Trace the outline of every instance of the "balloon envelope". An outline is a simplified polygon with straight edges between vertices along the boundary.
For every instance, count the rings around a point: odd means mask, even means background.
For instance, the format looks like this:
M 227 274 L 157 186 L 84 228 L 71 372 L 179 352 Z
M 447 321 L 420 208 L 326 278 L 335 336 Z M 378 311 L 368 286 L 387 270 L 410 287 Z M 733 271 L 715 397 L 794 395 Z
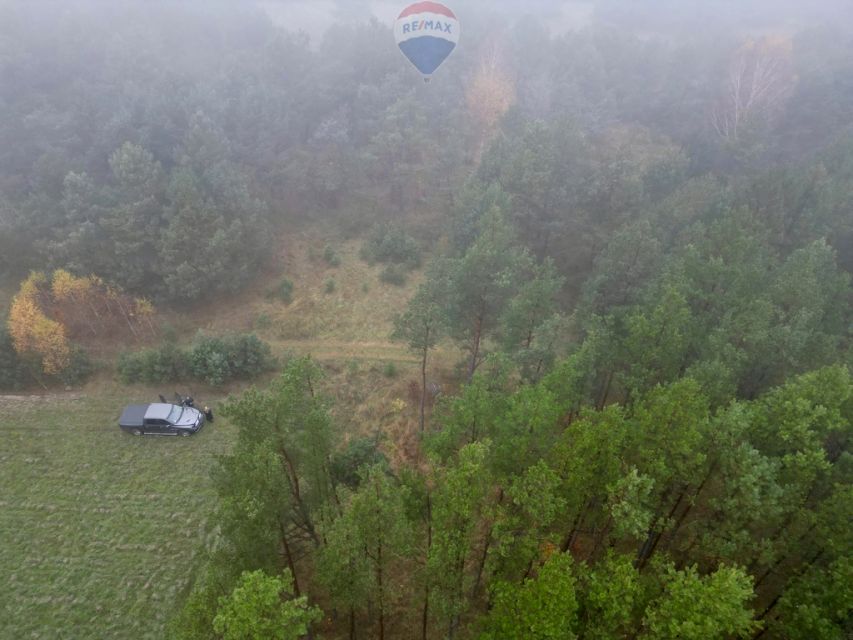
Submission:
M 395 22 L 394 33 L 397 44 L 403 53 L 419 72 L 428 78 L 444 61 L 453 51 L 458 43 L 460 26 L 455 14 L 446 6 L 438 2 L 424 1 L 414 3 L 402 11 Z

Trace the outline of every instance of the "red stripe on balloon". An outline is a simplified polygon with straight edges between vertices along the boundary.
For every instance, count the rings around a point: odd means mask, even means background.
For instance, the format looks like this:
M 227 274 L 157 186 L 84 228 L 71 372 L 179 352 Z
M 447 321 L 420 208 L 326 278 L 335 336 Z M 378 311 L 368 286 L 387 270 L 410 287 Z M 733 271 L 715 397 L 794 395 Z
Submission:
M 404 18 L 410 15 L 419 13 L 426 12 L 442 15 L 452 18 L 456 18 L 455 14 L 447 7 L 437 2 L 424 1 L 415 3 L 404 9 L 398 17 L 398 19 Z

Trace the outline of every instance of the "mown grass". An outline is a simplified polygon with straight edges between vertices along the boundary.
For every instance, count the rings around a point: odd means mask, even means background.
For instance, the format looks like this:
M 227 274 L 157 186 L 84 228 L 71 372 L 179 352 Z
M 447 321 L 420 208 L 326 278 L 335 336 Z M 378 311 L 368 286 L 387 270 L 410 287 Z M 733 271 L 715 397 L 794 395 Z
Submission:
M 215 502 L 209 471 L 214 456 L 227 450 L 233 437 L 226 423 L 220 419 L 192 438 L 135 437 L 121 433 L 115 422 L 124 402 L 151 398 L 131 398 L 113 391 L 101 397 L 60 394 L 39 399 L 0 397 L 0 638 L 163 638 L 166 620 L 192 573 L 196 554 L 205 546 L 206 525 Z

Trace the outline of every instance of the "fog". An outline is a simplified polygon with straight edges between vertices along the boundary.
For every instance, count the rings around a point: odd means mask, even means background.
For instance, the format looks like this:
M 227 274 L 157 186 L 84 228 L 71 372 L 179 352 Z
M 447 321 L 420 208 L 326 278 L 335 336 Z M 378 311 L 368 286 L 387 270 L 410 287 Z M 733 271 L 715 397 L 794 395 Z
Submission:
M 453 6 L 467 21 L 496 21 L 506 28 L 530 16 L 543 20 L 552 35 L 580 29 L 595 24 L 610 25 L 632 32 L 649 34 L 690 37 L 698 31 L 705 32 L 720 30 L 742 33 L 760 33 L 766 30 L 794 30 L 825 25 L 853 29 L 853 7 L 844 0 L 822 0 L 814 2 L 803 2 L 796 0 L 633 0 L 581 0 L 562 2 L 554 0 L 540 0 L 521 3 L 504 1 L 488 2 L 461 0 Z M 384 24 L 391 24 L 400 11 L 401 3 L 384 1 L 363 2 L 340 0 L 268 0 L 258 3 L 281 28 L 305 31 L 316 41 L 330 25 L 336 22 L 365 22 L 373 18 Z
M 4 638 L 264 638 L 522 640 L 535 637 L 687 640 L 853 638 L 851 445 L 853 440 L 853 7 L 851 0 L 450 0 L 407 8 L 406 0 L 0 0 L 0 635 Z
M 365 22 L 376 18 L 381 24 L 391 25 L 400 12 L 401 4 L 397 2 L 344 2 L 337 0 L 275 2 L 274 0 L 258 3 L 281 28 L 305 31 L 316 44 L 329 25 L 338 22 Z M 499 20 L 504 27 L 509 27 L 526 18 L 534 16 L 546 22 L 549 32 L 554 35 L 582 28 L 592 23 L 596 6 L 590 1 L 573 2 L 536 2 L 524 3 L 522 7 L 513 7 L 511 3 L 490 3 L 486 6 L 468 2 L 455 3 L 453 7 L 465 21 L 477 21 L 482 13 L 490 20 Z

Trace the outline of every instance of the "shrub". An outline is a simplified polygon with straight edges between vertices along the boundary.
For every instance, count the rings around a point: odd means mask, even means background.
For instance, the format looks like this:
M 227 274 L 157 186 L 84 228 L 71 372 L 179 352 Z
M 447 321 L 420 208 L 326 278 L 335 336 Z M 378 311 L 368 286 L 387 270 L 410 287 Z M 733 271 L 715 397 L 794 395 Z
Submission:
M 268 314 L 264 313 L 260 313 L 255 319 L 253 323 L 254 328 L 260 330 L 265 330 L 269 328 L 272 324 L 272 320 Z
M 366 437 L 351 439 L 344 450 L 336 452 L 332 455 L 330 462 L 330 473 L 335 484 L 343 484 L 351 488 L 356 488 L 360 482 L 359 470 L 366 466 L 371 466 L 377 464 L 387 464 L 387 459 L 378 448 L 378 443 L 374 438 Z
M 419 267 L 421 262 L 420 248 L 417 242 L 400 228 L 395 226 L 376 226 L 360 251 L 361 258 L 370 264 L 380 263 L 404 265 L 409 270 Z
M 120 379 L 127 384 L 138 382 L 149 384 L 156 384 L 176 381 L 186 377 L 188 369 L 187 353 L 183 350 L 173 341 L 167 340 L 157 349 L 146 349 L 133 353 L 125 353 L 120 356 L 117 367 Z
M 239 334 L 226 339 L 229 361 L 232 372 L 236 378 L 252 378 L 275 368 L 276 363 L 268 344 L 253 334 Z
M 324 289 L 325 293 L 330 294 L 334 292 L 336 287 L 335 279 L 329 277 L 324 284 Z
M 397 286 L 403 286 L 406 281 L 406 270 L 401 265 L 389 264 L 380 272 L 380 281 Z
M 389 362 L 384 365 L 383 370 L 383 374 L 385 377 L 392 378 L 396 377 L 398 372 L 397 368 L 394 362 Z
M 192 376 L 212 385 L 219 385 L 234 379 L 251 378 L 271 369 L 275 364 L 268 345 L 253 334 L 216 337 L 199 334 L 196 338 L 189 354 L 189 371 Z
M 62 383 L 66 385 L 72 385 L 80 383 L 92 373 L 94 367 L 86 352 L 78 346 L 72 345 L 69 365 L 57 376 Z
M 285 277 L 280 282 L 274 290 L 273 295 L 281 300 L 286 304 L 290 304 L 292 301 L 292 297 L 294 286 L 292 281 Z
M 21 358 L 17 353 L 5 326 L 0 325 L 0 390 L 18 390 L 27 386 L 32 381 L 41 379 L 42 375 L 31 376 L 29 371 L 40 371 L 40 367 L 28 368 L 26 360 Z M 81 382 L 90 375 L 94 367 L 85 351 L 79 346 L 71 344 L 68 365 L 61 371 L 55 375 L 47 377 L 46 382 L 60 382 L 65 385 L 73 385 Z
M 189 355 L 189 366 L 191 375 L 211 385 L 220 385 L 232 377 L 225 341 L 222 338 L 198 335 Z
M 199 333 L 189 350 L 182 349 L 170 341 L 155 349 L 146 349 L 133 353 L 125 353 L 119 358 L 118 369 L 120 379 L 126 383 L 142 382 L 148 384 L 156 384 L 175 381 L 190 377 L 199 379 L 211 385 L 219 385 L 234 379 L 251 378 L 271 369 L 276 365 L 268 345 L 253 334 L 243 334 L 220 337 L 206 336 Z
M 24 379 L 26 372 L 25 368 L 14 348 L 11 338 L 6 329 L 5 325 L 0 324 L 0 389 L 13 390 L 19 389 L 25 385 Z
M 334 249 L 331 245 L 326 245 L 323 254 L 323 258 L 327 264 L 334 267 L 338 267 L 341 262 L 340 258 Z

